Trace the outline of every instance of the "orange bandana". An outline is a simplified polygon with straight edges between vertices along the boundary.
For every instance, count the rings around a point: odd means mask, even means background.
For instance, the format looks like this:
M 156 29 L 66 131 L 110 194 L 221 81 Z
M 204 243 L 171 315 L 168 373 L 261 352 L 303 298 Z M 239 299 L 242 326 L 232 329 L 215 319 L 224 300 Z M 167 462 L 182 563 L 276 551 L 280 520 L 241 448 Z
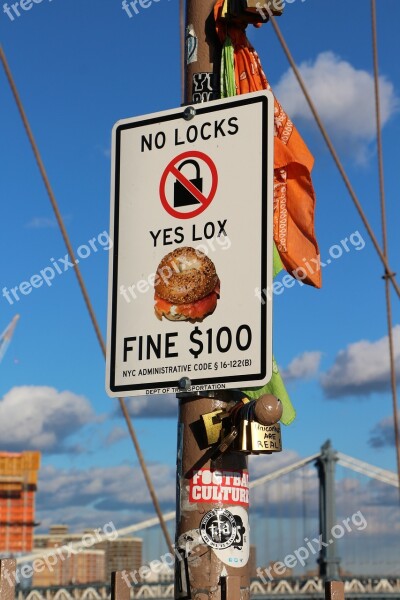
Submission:
M 275 97 L 274 193 L 274 239 L 285 269 L 304 282 L 321 288 L 321 273 L 319 267 L 319 251 L 314 229 L 315 195 L 311 178 L 311 172 L 314 160 L 302 138 L 280 104 Z M 217 0 L 214 10 L 217 32 L 222 44 L 227 36 L 231 38 L 234 49 L 234 59 L 236 91 L 238 95 L 267 89 L 271 89 L 264 73 L 257 53 L 248 41 L 244 28 L 226 22 L 221 16 L 224 0 Z M 315 266 L 313 274 L 304 266 L 311 261 Z

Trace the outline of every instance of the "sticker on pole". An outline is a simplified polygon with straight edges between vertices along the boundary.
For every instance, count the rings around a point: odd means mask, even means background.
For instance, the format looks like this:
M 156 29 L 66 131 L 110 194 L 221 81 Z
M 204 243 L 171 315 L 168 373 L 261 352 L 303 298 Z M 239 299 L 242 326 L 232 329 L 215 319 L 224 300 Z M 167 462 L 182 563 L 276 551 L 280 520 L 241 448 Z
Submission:
M 218 547 L 214 548 L 215 553 L 222 562 L 231 567 L 240 568 L 246 565 L 249 561 L 250 549 L 249 540 L 250 538 L 249 533 L 250 529 L 249 524 L 248 513 L 244 508 L 236 506 L 237 507 L 230 507 L 229 510 L 235 521 L 236 534 L 233 542 L 228 547 L 222 548 Z
M 220 503 L 226 505 L 240 505 L 245 507 L 249 507 L 249 477 L 247 471 L 240 471 L 236 472 L 230 471 L 214 471 L 207 469 L 201 469 L 194 472 L 190 480 L 189 499 L 189 503 Z
M 172 394 L 183 391 L 198 392 L 263 386 L 270 380 L 272 373 L 272 316 L 273 202 L 274 99 L 270 92 L 264 91 L 196 105 L 189 121 L 185 118 L 185 109 L 180 108 L 121 121 L 114 125 L 112 143 L 111 221 L 110 228 L 113 246 L 110 256 L 107 349 L 107 391 L 110 396 Z M 228 478 L 221 486 L 202 483 L 193 490 L 194 497 L 220 494 L 233 504 L 246 504 L 246 486 L 229 485 Z
M 237 529 L 235 519 L 233 515 L 229 510 L 221 508 L 216 508 L 206 513 L 202 519 L 200 525 L 200 533 L 203 540 L 210 547 L 221 550 L 227 548 L 233 544 L 236 538 Z
M 160 197 L 162 205 L 169 215 L 179 219 L 189 219 L 200 215 L 210 204 L 215 196 L 218 184 L 218 176 L 217 169 L 212 159 L 207 154 L 197 151 L 187 151 L 172 159 L 163 172 L 160 183 Z
M 249 542 L 249 526 L 248 513 L 244 508 L 236 506 L 227 508 L 216 508 L 209 511 L 204 515 L 200 523 L 199 530 L 202 541 L 208 546 L 212 548 L 219 559 L 225 564 L 232 567 L 239 568 L 244 566 L 248 563 L 250 551 Z

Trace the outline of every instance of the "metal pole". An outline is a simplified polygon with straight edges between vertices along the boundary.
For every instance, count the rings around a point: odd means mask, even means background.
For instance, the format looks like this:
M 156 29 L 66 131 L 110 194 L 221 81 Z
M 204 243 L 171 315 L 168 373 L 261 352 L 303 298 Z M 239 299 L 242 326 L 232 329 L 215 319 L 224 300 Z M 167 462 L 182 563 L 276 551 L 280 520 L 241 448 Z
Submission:
M 184 393 L 178 395 L 179 403 L 177 478 L 177 499 L 175 599 L 216 600 L 248 600 L 250 596 L 249 559 L 249 531 L 247 507 L 247 499 L 240 505 L 229 501 L 213 499 L 219 483 L 222 490 L 229 496 L 229 487 L 233 485 L 233 479 L 246 485 L 247 471 L 247 455 L 227 451 L 219 456 L 214 456 L 215 448 L 210 449 L 202 438 L 201 416 L 218 409 L 225 410 L 233 395 L 227 392 L 212 392 L 207 397 Z M 218 98 L 218 89 L 220 48 L 215 31 L 213 13 L 214 0 L 187 0 L 186 7 L 185 105 L 207 101 Z M 213 497 L 198 499 L 208 491 L 213 490 Z M 231 543 L 229 535 L 236 530 L 235 540 Z M 238 486 L 244 494 L 244 486 Z
M 198 600 L 247 600 L 249 596 L 249 529 L 246 503 L 241 506 L 222 500 L 205 499 L 207 490 L 217 490 L 219 485 L 213 485 L 213 481 L 223 481 L 222 489 L 226 490 L 233 485 L 233 478 L 242 479 L 247 476 L 247 455 L 227 451 L 214 458 L 215 448 L 210 449 L 203 443 L 200 428 L 200 416 L 218 409 L 225 409 L 229 400 L 229 392 L 225 398 L 187 397 L 180 398 L 178 433 L 177 500 L 177 516 L 176 545 L 179 556 L 176 562 L 175 599 L 192 598 Z M 229 541 L 229 537 L 232 530 L 232 522 L 237 529 L 236 539 L 232 542 L 241 548 L 237 552 L 240 558 L 235 558 L 232 546 L 223 548 Z
M 219 98 L 219 68 L 221 52 L 220 44 L 216 34 L 213 14 L 214 0 L 186 0 L 186 53 L 184 58 L 185 62 L 185 104 L 204 102 Z
M 111 600 L 130 600 L 130 590 L 131 588 L 124 577 L 122 572 L 112 572 L 111 587 Z
M 326 581 L 325 584 L 325 600 L 344 600 L 345 596 L 344 595 L 344 583 L 337 581 Z
M 0 596 L 1 600 L 14 600 L 15 596 L 15 582 L 16 580 L 15 575 L 16 567 L 16 563 L 15 559 L 4 559 L 0 561 Z
M 320 483 L 320 532 L 322 535 L 322 545 L 319 558 L 320 576 L 326 580 L 337 580 L 339 577 L 339 568 L 340 560 L 336 555 L 336 542 L 333 534 L 336 523 L 335 488 L 335 471 L 337 459 L 336 452 L 332 447 L 329 439 L 321 448 L 321 454 L 317 461 L 317 465 Z

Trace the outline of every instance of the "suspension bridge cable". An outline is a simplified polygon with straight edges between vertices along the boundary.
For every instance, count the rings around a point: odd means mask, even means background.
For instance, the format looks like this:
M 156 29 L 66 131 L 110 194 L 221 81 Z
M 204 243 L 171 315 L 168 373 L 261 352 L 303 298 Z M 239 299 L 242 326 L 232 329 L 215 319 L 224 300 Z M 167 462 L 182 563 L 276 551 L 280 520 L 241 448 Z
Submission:
M 264 544 L 265 551 L 266 561 L 264 561 L 267 566 L 273 558 L 271 558 L 272 550 L 274 543 L 270 544 L 270 538 L 272 534 L 272 530 L 270 527 L 268 516 L 270 513 L 269 507 L 270 507 L 269 491 L 269 487 L 265 485 L 265 497 L 266 509 L 264 519 L 264 526 L 265 546 Z
M 349 549 L 349 556 L 348 565 L 356 565 L 356 555 L 357 557 L 356 548 L 356 541 L 357 535 L 355 534 L 350 537 L 348 545 Z M 345 493 L 345 517 L 346 517 L 355 513 L 353 504 L 354 500 L 354 494 L 350 488 L 350 493 Z M 345 485 L 346 480 L 345 467 L 339 464 L 338 467 L 342 472 L 341 475 L 341 479 Z M 357 497 L 359 491 L 356 486 L 355 492 Z M 357 499 L 357 506 L 359 506 L 359 503 Z
M 275 485 L 277 490 L 276 496 L 277 516 L 276 522 L 278 523 L 277 532 L 277 545 L 278 561 L 282 561 L 285 555 L 283 542 L 285 538 L 284 532 L 285 530 L 285 524 L 283 520 L 283 499 L 284 497 L 282 491 L 283 485 L 282 481 L 283 477 L 280 477 L 277 481 Z M 276 559 L 274 557 L 274 562 Z
M 293 472 L 289 475 L 290 491 L 290 495 L 289 516 L 291 544 L 292 548 L 296 548 L 297 544 L 297 517 L 296 513 L 297 489 L 297 481 L 295 477 L 295 473 Z
M 366 229 L 378 255 L 385 268 L 385 271 L 388 275 L 388 280 L 393 286 L 400 299 L 400 287 L 395 278 L 395 274 L 389 265 L 387 258 L 383 252 L 358 198 L 355 192 L 330 138 L 311 97 L 284 37 L 276 21 L 276 18 L 271 15 L 270 20 L 275 32 L 305 97 L 318 126 L 344 182 L 347 189 Z
M 83 278 L 77 263 L 70 239 L 60 212 L 57 201 L 52 188 L 43 162 L 31 128 L 6 57 L 2 47 L 0 44 L 0 58 L 14 98 L 30 143 L 51 204 L 60 230 L 70 257 L 74 265 L 74 269 L 82 295 L 92 323 L 99 344 L 104 357 L 106 353 L 105 343 Z M 171 550 L 172 544 L 168 531 L 164 522 L 160 506 L 139 443 L 136 433 L 133 426 L 125 403 L 123 398 L 118 398 L 119 404 L 129 430 L 130 436 L 135 448 L 145 481 L 147 486 L 163 531 L 167 545 Z
M 301 510 L 302 516 L 302 530 L 303 538 L 307 537 L 306 528 L 306 523 L 307 513 L 305 495 L 305 480 L 304 475 L 301 479 L 301 488 L 302 506 Z
M 377 34 L 376 0 L 371 0 L 372 39 L 373 51 L 374 73 L 375 106 L 376 112 L 377 142 L 378 165 L 382 230 L 383 248 L 383 253 L 388 261 L 388 250 L 387 227 L 385 194 L 383 156 L 383 149 L 381 127 L 379 76 L 378 47 Z M 399 483 L 400 485 L 400 437 L 398 411 L 396 376 L 396 369 L 394 351 L 394 346 L 392 324 L 392 312 L 391 301 L 390 278 L 394 275 L 389 273 L 385 270 L 384 281 L 385 279 L 385 291 L 387 315 L 389 349 L 393 413 L 396 454 Z
M 367 556 L 369 559 L 369 563 L 373 565 L 374 557 L 374 553 L 372 552 L 374 544 L 371 542 L 370 537 L 366 539 L 363 536 L 363 545 L 365 544 L 367 548 L 366 556 L 363 554 L 360 558 L 361 552 L 357 552 L 357 535 L 355 535 L 349 538 L 353 544 L 354 558 L 354 565 L 357 561 L 357 558 L 359 562 L 358 567 L 360 568 L 363 562 L 366 563 L 367 561 Z M 350 515 L 354 513 L 357 507 L 359 509 L 365 505 L 365 491 L 363 488 L 363 483 L 365 479 L 365 475 L 358 472 L 356 474 L 356 480 L 357 484 L 356 493 L 357 502 L 353 504 L 353 505 L 347 514 Z M 358 536 L 359 541 L 361 536 Z M 360 562 L 361 557 L 361 564 Z
M 394 472 L 376 467 L 358 459 L 351 457 L 340 452 L 337 452 L 338 463 L 345 467 L 368 476 L 369 477 L 395 487 L 399 487 L 399 482 L 397 476 Z
M 291 464 L 287 466 L 268 474 L 250 482 L 249 487 L 252 488 L 256 487 L 274 479 L 276 479 L 282 476 L 300 468 L 312 462 L 317 459 L 320 455 L 320 453 L 316 453 L 306 458 Z

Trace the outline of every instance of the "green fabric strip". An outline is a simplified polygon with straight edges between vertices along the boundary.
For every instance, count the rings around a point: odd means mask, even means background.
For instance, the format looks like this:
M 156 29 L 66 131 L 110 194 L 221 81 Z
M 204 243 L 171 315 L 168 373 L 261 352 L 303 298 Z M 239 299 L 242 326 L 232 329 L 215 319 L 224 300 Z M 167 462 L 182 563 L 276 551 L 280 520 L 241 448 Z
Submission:
M 231 40 L 229 36 L 227 36 L 222 49 L 221 70 L 221 99 L 237 95 L 236 94 L 235 73 L 234 68 L 234 48 Z

